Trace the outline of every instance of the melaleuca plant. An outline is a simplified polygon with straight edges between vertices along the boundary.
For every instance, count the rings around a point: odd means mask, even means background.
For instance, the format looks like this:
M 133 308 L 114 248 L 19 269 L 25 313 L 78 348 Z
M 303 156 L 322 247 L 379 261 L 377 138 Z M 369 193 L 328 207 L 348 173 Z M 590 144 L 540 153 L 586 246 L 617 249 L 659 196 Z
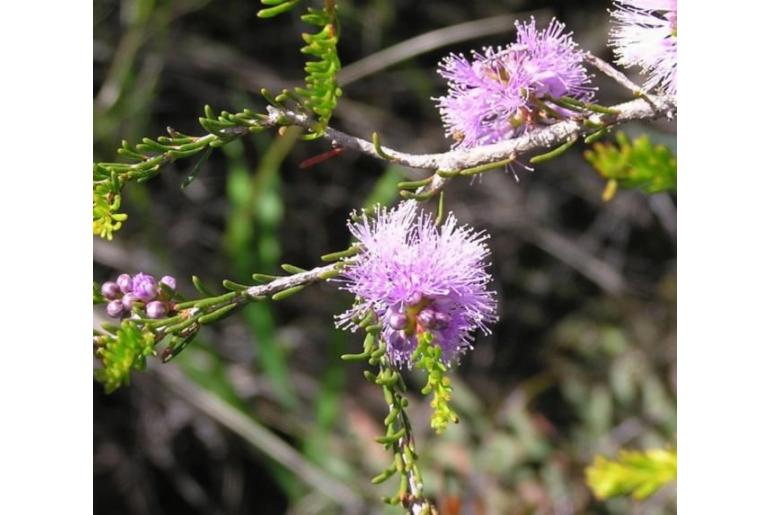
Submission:
M 376 440 L 392 452 L 392 463 L 372 480 L 378 484 L 398 475 L 398 491 L 384 499 L 414 514 L 437 512 L 425 490 L 409 414 L 403 369 L 417 369 L 425 375 L 421 394 L 431 397 L 430 425 L 438 434 L 460 420 L 452 402 L 451 370 L 472 348 L 477 333 L 490 334 L 498 317 L 485 232 L 462 225 L 452 213 L 445 215 L 444 188 L 449 181 L 518 165 L 528 168 L 559 156 L 581 139 L 591 144 L 625 122 L 673 117 L 676 111 L 676 2 L 618 2 L 610 41 L 623 65 L 639 64 L 651 78 L 643 89 L 609 64 L 579 48 L 564 24 L 554 19 L 539 31 L 534 20 L 515 23 L 509 44 L 472 53 L 471 59 L 453 53 L 440 62 L 438 72 L 447 82 L 447 92 L 435 100 L 453 149 L 437 154 L 411 154 L 383 146 L 376 132 L 367 140 L 337 130 L 329 126 L 341 91 L 336 77 L 342 66 L 336 49 L 341 34 L 336 2 L 329 0 L 310 8 L 300 17 L 313 31 L 303 34 L 300 52 L 307 55 L 304 86 L 272 93 L 263 88 L 264 109 L 217 113 L 208 105 L 199 119 L 204 134 L 190 135 L 168 127 L 166 135 L 132 144 L 123 141 L 116 161 L 97 163 L 93 168 L 93 232 L 109 240 L 129 219 L 121 212 L 123 188 L 129 183 L 149 181 L 176 159 L 196 159 L 182 186 L 189 185 L 213 150 L 253 133 L 297 127 L 306 139 L 326 139 L 334 152 L 343 149 L 364 153 L 372 158 L 427 171 L 424 178 L 397 184 L 402 203 L 352 212 L 348 226 L 353 242 L 347 249 L 320 257 L 326 263 L 307 270 L 284 263 L 285 275 L 275 276 L 255 272 L 249 285 L 222 280 L 223 291 L 215 292 L 194 276 L 191 281 L 199 295 L 183 299 L 172 276 L 155 277 L 132 269 L 94 288 L 93 299 L 112 320 L 93 333 L 94 352 L 100 363 L 94 374 L 109 392 L 129 384 L 132 372 L 143 370 L 151 356 L 167 363 L 185 350 L 204 326 L 214 324 L 248 303 L 281 301 L 315 283 L 329 281 L 352 296 L 350 308 L 336 318 L 337 326 L 363 334 L 361 353 L 342 355 L 342 360 L 367 362 L 364 377 L 381 388 L 387 409 L 383 435 Z M 614 187 L 640 188 L 647 193 L 675 189 L 675 157 L 641 137 L 632 143 L 620 133 L 617 147 L 599 142 L 585 156 Z M 646 494 L 662 481 L 665 472 L 648 479 L 630 469 L 645 461 L 626 455 L 626 468 L 613 469 L 600 460 L 589 473 L 594 487 L 602 497 L 636 488 Z M 589 66 L 628 88 L 631 98 L 614 106 L 601 105 Z M 270 18 L 300 7 L 301 0 L 263 0 L 259 18 Z M 421 205 L 438 196 L 434 214 Z

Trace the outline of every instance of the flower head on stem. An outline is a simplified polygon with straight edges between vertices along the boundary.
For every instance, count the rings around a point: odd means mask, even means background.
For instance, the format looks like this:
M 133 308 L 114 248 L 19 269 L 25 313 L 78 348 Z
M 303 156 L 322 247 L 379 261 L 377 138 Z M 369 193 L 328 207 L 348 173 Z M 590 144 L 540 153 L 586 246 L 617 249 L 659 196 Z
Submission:
M 473 332 L 477 329 L 489 334 L 489 325 L 496 320 L 496 301 L 489 285 L 491 278 L 486 269 L 489 252 L 485 235 L 466 226 L 459 226 L 455 217 L 451 213 L 438 228 L 430 215 L 419 209 L 415 201 L 406 201 L 391 209 L 378 208 L 372 217 L 364 216 L 360 222 L 350 222 L 349 227 L 353 236 L 361 242 L 363 248 L 353 263 L 347 266 L 341 274 L 342 288 L 356 295 L 358 300 L 352 308 L 338 317 L 338 325 L 347 328 L 356 328 L 354 321 L 373 311 L 382 325 L 382 337 L 386 344 L 389 357 L 397 365 L 412 365 L 411 358 L 417 346 L 417 338 L 423 331 L 433 334 L 433 342 L 441 347 L 443 361 L 450 364 L 471 346 Z

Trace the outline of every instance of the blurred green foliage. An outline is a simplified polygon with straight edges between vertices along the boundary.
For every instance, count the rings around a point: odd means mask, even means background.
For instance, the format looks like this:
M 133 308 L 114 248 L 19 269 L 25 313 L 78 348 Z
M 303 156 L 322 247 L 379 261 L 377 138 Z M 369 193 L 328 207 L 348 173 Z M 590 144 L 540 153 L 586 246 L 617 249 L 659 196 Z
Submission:
M 281 251 L 276 233 L 282 221 L 284 211 L 280 188 L 279 167 L 298 139 L 300 131 L 292 127 L 281 137 L 271 140 L 267 138 L 262 140 L 264 152 L 255 171 L 250 173 L 244 160 L 242 143 L 238 141 L 224 148 L 228 163 L 227 189 L 231 212 L 226 223 L 224 244 L 239 279 L 245 281 L 257 270 L 271 272 L 277 271 Z M 288 408 L 296 408 L 297 400 L 289 378 L 289 368 L 281 346 L 276 339 L 272 306 L 268 303 L 252 303 L 244 308 L 242 314 L 253 334 L 256 354 L 283 404 Z
M 653 145 L 647 134 L 636 138 L 632 141 L 621 131 L 616 136 L 617 144 L 607 143 L 597 143 L 593 145 L 593 149 L 585 152 L 585 158 L 608 183 L 603 194 L 604 201 L 608 201 L 613 197 L 617 187 L 638 189 L 649 194 L 667 191 L 676 191 L 676 158 L 670 150 L 664 145 Z
M 601 456 L 596 457 L 595 461 L 586 471 L 587 480 L 595 495 L 601 499 L 623 495 L 630 495 L 637 500 L 643 500 L 656 492 L 663 486 L 675 480 L 676 476 L 677 462 L 676 452 L 660 449 L 643 451 L 621 451 L 617 460 L 609 460 Z
M 98 338 L 98 347 L 96 354 L 101 357 L 104 366 L 94 371 L 96 380 L 104 383 L 106 392 L 109 393 L 124 385 L 128 385 L 132 370 L 144 370 L 147 357 L 155 354 L 155 339 L 151 333 L 141 331 L 132 320 L 124 320 L 112 333 L 108 333 Z

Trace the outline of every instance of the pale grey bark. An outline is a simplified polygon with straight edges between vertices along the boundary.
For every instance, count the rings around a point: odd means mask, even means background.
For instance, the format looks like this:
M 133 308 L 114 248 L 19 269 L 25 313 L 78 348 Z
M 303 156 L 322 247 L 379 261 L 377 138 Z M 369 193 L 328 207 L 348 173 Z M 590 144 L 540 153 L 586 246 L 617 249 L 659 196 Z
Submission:
M 547 151 L 574 138 L 594 132 L 598 124 L 612 126 L 632 121 L 649 120 L 663 117 L 674 118 L 677 106 L 676 97 L 648 95 L 648 99 L 640 98 L 608 107 L 617 112 L 613 114 L 593 113 L 572 119 L 567 119 L 539 129 L 528 132 L 516 138 L 469 149 L 456 149 L 442 153 L 422 154 L 412 154 L 403 152 L 384 146 L 380 147 L 389 159 L 378 153 L 373 143 L 329 127 L 323 132 L 323 136 L 335 146 L 358 151 L 378 159 L 388 160 L 394 163 L 409 167 L 434 171 L 439 170 L 449 171 L 465 169 L 539 151 Z M 288 123 L 309 129 L 313 128 L 315 121 L 305 114 L 288 109 L 281 109 L 270 106 L 268 110 L 273 124 Z
M 307 271 L 291 275 L 276 278 L 270 282 L 265 284 L 249 287 L 246 291 L 247 296 L 253 299 L 258 299 L 270 296 L 297 286 L 301 286 L 325 280 L 328 275 L 332 275 L 340 267 L 340 263 L 336 262 L 325 266 L 317 267 Z

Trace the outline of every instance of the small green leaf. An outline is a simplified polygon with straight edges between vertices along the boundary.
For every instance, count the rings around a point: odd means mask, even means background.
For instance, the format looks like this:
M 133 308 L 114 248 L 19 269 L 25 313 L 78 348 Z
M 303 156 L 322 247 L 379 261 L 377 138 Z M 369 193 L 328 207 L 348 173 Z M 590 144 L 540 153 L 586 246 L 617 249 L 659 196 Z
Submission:
M 258 273 L 254 273 L 253 275 L 252 273 L 252 279 L 256 282 L 261 283 L 263 284 L 268 283 L 276 279 L 278 277 L 276 276 Z
M 299 286 L 295 286 L 279 292 L 273 295 L 272 298 L 273 301 L 279 301 L 287 298 L 303 290 L 305 288 L 304 284 Z
M 292 274 L 296 274 L 300 273 L 307 272 L 307 270 L 290 264 L 281 264 L 281 268 L 288 273 Z
M 190 185 L 197 177 L 202 168 L 202 165 L 207 161 L 210 156 L 212 151 L 212 147 L 208 147 L 202 156 L 198 160 L 194 165 L 181 184 L 181 189 L 184 189 Z M 198 152 L 198 150 L 186 151 L 191 152 L 190 156 L 191 155 Z
M 538 155 L 534 156 L 530 159 L 530 163 L 535 164 L 541 163 L 549 160 L 553 159 L 562 155 L 574 144 L 577 139 L 573 137 L 558 147 L 548 152 Z
M 298 1 L 299 0 L 290 0 L 283 3 L 278 4 L 273 7 L 263 9 L 257 12 L 257 16 L 261 18 L 269 18 L 288 11 L 291 10 Z M 263 4 L 270 5 L 278 2 L 272 2 L 270 3 L 263 1 Z
M 198 292 L 205 296 L 213 296 L 214 294 L 207 288 L 206 288 L 201 279 L 197 276 L 193 274 L 192 279 L 193 285 Z
M 239 306 L 236 304 L 229 304 L 217 309 L 210 313 L 202 316 L 198 319 L 198 323 L 202 325 L 206 325 L 220 320 L 228 315 Z

